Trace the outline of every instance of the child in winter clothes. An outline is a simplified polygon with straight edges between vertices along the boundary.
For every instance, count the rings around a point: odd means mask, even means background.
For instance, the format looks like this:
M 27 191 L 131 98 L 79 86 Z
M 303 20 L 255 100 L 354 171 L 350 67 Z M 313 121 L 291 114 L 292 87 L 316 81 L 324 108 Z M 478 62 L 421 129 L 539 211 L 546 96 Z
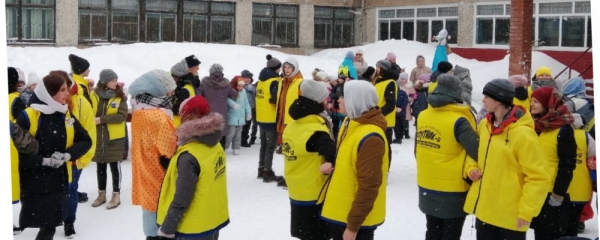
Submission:
M 400 89 L 406 92 L 408 98 L 408 102 L 407 106 L 405 106 L 404 129 L 404 138 L 409 139 L 410 139 L 409 128 L 409 123 L 412 119 L 412 105 L 417 96 L 416 92 L 413 86 L 413 82 L 409 80 L 405 81 L 401 80 L 399 85 Z M 402 73 L 400 79 L 404 79 Z
M 41 82 L 41 80 L 37 75 L 35 72 L 30 72 L 27 84 L 27 88 L 22 92 L 21 91 L 20 97 L 23 102 L 26 106 L 29 106 L 29 100 L 32 95 L 33 95 L 36 85 Z
M 414 101 L 412 105 L 412 111 L 413 115 L 415 118 L 415 124 L 417 119 L 420 112 L 427 108 L 427 99 L 428 93 L 427 93 L 429 85 L 431 84 L 429 80 L 431 76 L 431 74 L 422 74 L 419 78 L 419 79 L 414 85 L 414 86 L 416 93 L 416 97 L 414 97 Z
M 181 125 L 177 130 L 177 151 L 170 162 L 161 188 L 157 216 L 154 222 L 160 226 L 157 232 L 161 239 L 193 240 L 206 239 L 214 240 L 218 239 L 219 231 L 229 224 L 228 196 L 227 192 L 226 155 L 219 143 L 221 136 L 221 131 L 225 124 L 225 119 L 218 113 L 211 113 L 208 102 L 202 96 L 196 96 L 183 101 L 180 108 Z
M 247 94 L 244 88 L 245 84 L 244 79 L 239 76 L 235 76 L 231 81 L 231 87 L 239 94 L 236 100 L 227 99 L 228 106 L 228 121 L 229 131 L 226 140 L 224 150 L 228 149 L 231 144 L 234 155 L 239 155 L 239 150 L 241 146 L 242 142 L 242 136 L 241 136 L 243 128 L 246 122 L 252 120 L 252 114 L 251 109 L 249 103 Z
M 354 60 L 354 54 L 352 51 L 348 51 L 350 52 L 347 52 L 345 57 L 338 69 L 338 75 L 342 74 L 349 77 L 354 80 L 358 79 L 358 75 L 353 62 Z
M 255 143 L 256 139 L 257 130 L 256 115 L 256 88 L 257 84 L 253 83 L 253 73 L 247 70 L 243 70 L 240 76 L 244 79 L 245 83 L 244 89 L 246 92 L 248 100 L 252 113 L 252 120 L 246 122 L 243 128 L 242 133 L 242 147 L 249 147 Z
M 399 87 L 398 96 L 396 104 L 396 120 L 394 128 L 395 139 L 391 143 L 401 144 L 404 137 L 408 135 L 408 133 L 404 131 L 408 129 L 405 125 L 407 121 L 406 120 L 406 112 L 409 105 L 409 98 L 406 92 L 404 91 L 402 86 L 407 82 L 408 78 L 408 74 L 404 72 L 400 74 L 400 78 L 397 82 Z

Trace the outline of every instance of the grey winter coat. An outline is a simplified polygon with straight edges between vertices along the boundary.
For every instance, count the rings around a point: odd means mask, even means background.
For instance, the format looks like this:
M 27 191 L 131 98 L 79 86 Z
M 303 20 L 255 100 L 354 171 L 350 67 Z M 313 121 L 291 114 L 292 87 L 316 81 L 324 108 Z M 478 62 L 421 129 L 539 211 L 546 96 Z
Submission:
M 209 76 L 202 79 L 200 86 L 198 90 L 198 95 L 202 96 L 208 101 L 210 108 L 211 112 L 215 112 L 221 114 L 224 119 L 228 119 L 228 106 L 227 97 L 233 100 L 237 100 L 238 93 L 231 87 L 228 79 L 224 78 L 222 73 L 214 73 Z M 227 136 L 228 132 L 228 128 L 224 128 L 222 131 L 221 137 Z
M 112 104 L 109 102 L 110 98 L 103 98 L 101 92 L 99 92 L 99 99 L 96 117 L 100 117 L 101 124 L 96 125 L 97 134 L 96 149 L 95 154 L 92 161 L 96 162 L 109 163 L 121 161 L 123 160 L 123 154 L 125 146 L 125 138 L 109 140 L 109 133 L 107 123 L 121 123 L 125 122 L 128 114 L 128 105 L 126 99 L 122 100 L 117 107 L 116 103 Z M 118 113 L 116 114 L 106 115 L 107 108 L 118 107 Z

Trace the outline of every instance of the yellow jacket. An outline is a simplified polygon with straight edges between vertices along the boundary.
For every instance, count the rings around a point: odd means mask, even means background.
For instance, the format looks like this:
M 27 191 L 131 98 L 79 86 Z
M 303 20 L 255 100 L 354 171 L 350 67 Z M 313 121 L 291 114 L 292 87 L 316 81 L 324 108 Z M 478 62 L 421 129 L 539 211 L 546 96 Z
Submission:
M 478 160 L 475 166 L 482 171 L 482 177 L 471 186 L 464 207 L 464 211 L 470 214 L 475 214 L 477 218 L 488 224 L 513 231 L 526 232 L 529 227 L 517 228 L 517 222 L 519 218 L 531 222 L 532 218 L 536 217 L 540 212 L 547 194 L 547 187 L 550 181 L 550 177 L 545 168 L 546 163 L 543 157 L 542 148 L 538 137 L 533 128 L 533 122 L 530 114 L 525 114 L 525 110 L 521 107 L 515 107 L 510 114 L 511 117 L 507 120 L 497 129 L 492 128 L 493 124 L 486 119 L 482 120 L 478 128 L 478 134 L 480 138 Z M 470 168 L 467 173 L 474 169 Z
M 82 126 L 87 132 L 91 139 L 92 143 L 91 147 L 85 155 L 78 159 L 76 163 L 79 170 L 88 166 L 92 160 L 94 156 L 96 148 L 97 137 L 97 133 L 95 121 L 95 112 L 90 103 L 81 95 L 71 95 L 71 105 L 72 103 L 71 110 L 72 114 L 78 119 Z

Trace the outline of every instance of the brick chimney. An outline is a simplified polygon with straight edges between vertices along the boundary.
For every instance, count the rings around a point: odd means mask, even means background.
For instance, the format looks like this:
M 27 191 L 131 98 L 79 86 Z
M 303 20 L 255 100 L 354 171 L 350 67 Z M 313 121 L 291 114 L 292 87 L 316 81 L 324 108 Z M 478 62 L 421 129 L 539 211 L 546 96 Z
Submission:
M 509 71 L 509 75 L 525 75 L 529 80 L 532 77 L 531 72 L 532 43 L 533 35 L 533 0 L 511 0 L 510 40 L 510 44 Z

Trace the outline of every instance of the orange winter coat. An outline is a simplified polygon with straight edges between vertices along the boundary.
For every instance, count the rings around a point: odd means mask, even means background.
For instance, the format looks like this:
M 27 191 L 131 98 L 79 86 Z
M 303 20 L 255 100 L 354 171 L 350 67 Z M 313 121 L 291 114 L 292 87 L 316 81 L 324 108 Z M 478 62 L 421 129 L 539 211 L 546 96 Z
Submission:
M 132 138 L 131 149 L 132 171 L 132 197 L 133 205 L 141 205 L 144 209 L 156 213 L 160 189 L 166 172 L 160 164 L 160 157 L 164 156 L 168 158 L 172 157 L 176 151 L 177 137 L 176 137 L 174 124 L 169 115 L 159 109 L 141 109 L 133 112 L 131 123 L 131 132 Z

